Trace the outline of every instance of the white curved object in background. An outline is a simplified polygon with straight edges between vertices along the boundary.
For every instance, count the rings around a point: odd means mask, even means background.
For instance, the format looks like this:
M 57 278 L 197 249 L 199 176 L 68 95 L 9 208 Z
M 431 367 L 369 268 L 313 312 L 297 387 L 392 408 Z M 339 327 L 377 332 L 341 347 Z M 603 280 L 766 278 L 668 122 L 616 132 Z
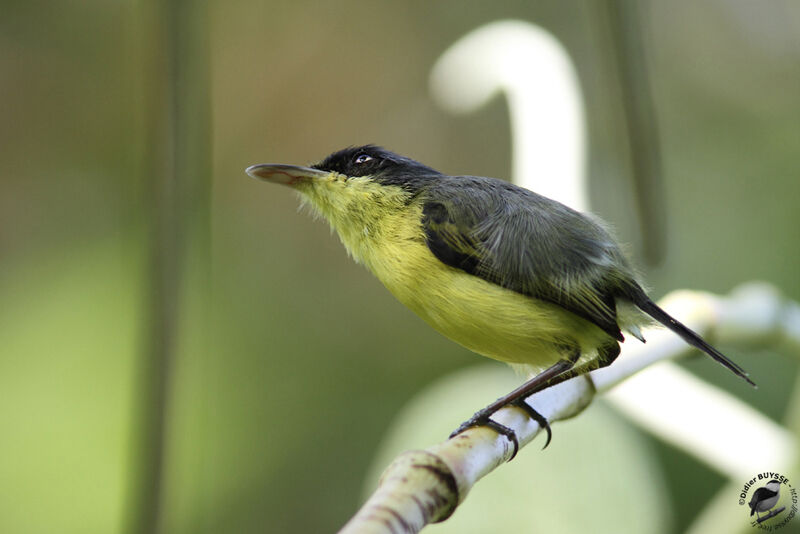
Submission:
M 519 21 L 499 21 L 484 26 L 459 39 L 438 60 L 432 70 L 429 84 L 434 98 L 445 110 L 461 114 L 474 111 L 500 92 L 504 93 L 508 101 L 512 134 L 512 173 L 514 182 L 583 212 L 589 209 L 585 179 L 585 119 L 579 81 L 571 61 L 565 50 L 550 33 L 534 25 Z

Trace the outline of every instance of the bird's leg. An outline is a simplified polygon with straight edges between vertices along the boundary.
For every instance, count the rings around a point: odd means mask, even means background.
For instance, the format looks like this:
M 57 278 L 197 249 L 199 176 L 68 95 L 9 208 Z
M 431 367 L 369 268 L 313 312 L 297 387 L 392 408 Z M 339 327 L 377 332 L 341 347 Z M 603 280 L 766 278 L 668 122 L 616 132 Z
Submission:
M 562 374 L 570 370 L 581 355 L 579 350 L 574 350 L 567 359 L 560 360 L 546 370 L 532 378 L 508 394 L 498 399 L 473 415 L 473 417 L 463 423 L 450 436 L 451 438 L 472 427 L 479 426 L 486 426 L 507 437 L 514 444 L 514 451 L 510 459 L 516 455 L 519 445 L 515 432 L 511 429 L 492 420 L 491 416 L 500 409 L 508 405 L 516 405 L 532 394 L 547 387 Z M 543 428 L 546 428 L 550 436 L 549 426 L 545 418 L 525 403 L 527 408 L 523 407 L 537 422 L 544 421 Z M 537 414 L 532 416 L 531 412 Z
M 526 402 L 527 398 L 537 392 L 593 370 L 606 367 L 615 361 L 621 350 L 619 343 L 614 340 L 606 345 L 602 346 L 598 349 L 598 356 L 595 360 L 586 363 L 580 366 L 571 368 L 555 377 L 539 388 L 532 391 L 525 397 L 521 397 L 510 403 L 522 409 L 547 432 L 547 439 L 543 448 L 544 450 L 549 444 L 552 437 L 552 433 L 549 423 L 545 417 L 544 417 Z
M 549 387 L 570 379 L 587 373 L 591 371 L 611 365 L 619 355 L 621 351 L 621 347 L 617 341 L 612 341 L 598 348 L 598 357 L 577 367 L 574 367 L 550 381 L 545 387 Z M 530 395 L 544 389 L 543 388 L 533 391 Z
M 580 356 L 579 350 L 574 350 L 568 360 L 561 360 L 510 393 L 500 398 L 485 408 L 475 413 L 473 417 L 464 423 L 449 436 L 452 437 L 474 426 L 486 426 L 507 437 L 514 444 L 514 452 L 509 460 L 513 459 L 518 451 L 519 445 L 515 432 L 511 429 L 494 421 L 490 417 L 498 410 L 507 405 L 513 405 L 522 409 L 547 432 L 547 439 L 543 449 L 549 445 L 552 435 L 549 423 L 546 418 L 529 405 L 525 400 L 530 396 L 545 389 L 595 369 L 606 367 L 615 361 L 620 353 L 620 345 L 615 340 L 598 348 L 598 357 L 594 360 L 576 368 L 573 366 Z

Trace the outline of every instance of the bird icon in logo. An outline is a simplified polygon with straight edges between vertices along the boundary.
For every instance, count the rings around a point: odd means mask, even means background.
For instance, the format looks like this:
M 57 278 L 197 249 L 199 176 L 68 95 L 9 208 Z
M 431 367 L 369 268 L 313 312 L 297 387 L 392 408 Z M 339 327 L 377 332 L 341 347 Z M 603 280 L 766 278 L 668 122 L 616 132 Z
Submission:
M 751 511 L 750 516 L 756 514 L 758 519 L 760 519 L 760 513 L 767 512 L 773 508 L 777 504 L 779 497 L 780 481 L 774 479 L 769 481 L 766 485 L 755 490 L 748 504 Z

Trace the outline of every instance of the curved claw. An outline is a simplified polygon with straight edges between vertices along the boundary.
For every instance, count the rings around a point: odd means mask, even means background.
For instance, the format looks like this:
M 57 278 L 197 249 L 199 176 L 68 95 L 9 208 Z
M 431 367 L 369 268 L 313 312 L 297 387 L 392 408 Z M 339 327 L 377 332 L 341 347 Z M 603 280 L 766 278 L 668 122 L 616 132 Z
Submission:
M 452 438 L 470 428 L 481 426 L 485 426 L 506 437 L 511 442 L 514 447 L 513 453 L 507 461 L 511 461 L 516 455 L 519 450 L 519 442 L 514 430 L 491 419 L 489 412 L 479 411 L 471 418 L 460 425 L 455 431 L 450 434 L 449 438 Z
M 552 431 L 550 426 L 548 420 L 526 402 L 525 399 L 519 399 L 517 402 L 511 403 L 515 406 L 519 407 L 527 413 L 529 417 L 538 423 L 540 427 L 547 432 L 547 438 L 542 450 L 546 449 L 550 443 L 552 438 Z
M 514 450 L 508 461 L 511 461 L 516 455 L 519 449 L 519 442 L 514 430 L 491 419 L 492 412 L 485 409 L 477 412 L 471 418 L 460 425 L 455 431 L 450 434 L 449 438 L 452 438 L 472 427 L 487 426 L 501 435 L 505 436 L 514 446 Z M 550 426 L 548 420 L 526 402 L 524 398 L 519 399 L 508 404 L 521 408 L 532 419 L 537 422 L 542 429 L 547 432 L 547 438 L 542 450 L 546 449 L 550 443 L 552 438 L 552 431 Z
M 490 419 L 484 424 L 499 434 L 504 436 L 511 442 L 514 447 L 513 453 L 507 461 L 509 462 L 513 460 L 519 450 L 519 443 L 516 434 L 514 430 L 491 419 Z

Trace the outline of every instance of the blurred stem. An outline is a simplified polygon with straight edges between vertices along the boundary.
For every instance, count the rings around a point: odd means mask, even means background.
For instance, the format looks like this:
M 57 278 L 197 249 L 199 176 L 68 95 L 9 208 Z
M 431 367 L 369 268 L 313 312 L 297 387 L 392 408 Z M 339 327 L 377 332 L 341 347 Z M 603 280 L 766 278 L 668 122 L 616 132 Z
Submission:
M 629 147 L 637 212 L 642 230 L 644 257 L 649 264 L 659 264 L 665 255 L 666 240 L 664 196 L 662 186 L 662 170 L 659 135 L 647 69 L 642 30 L 647 20 L 639 14 L 641 7 L 635 0 L 608 0 L 608 18 L 613 51 L 615 58 Z
M 167 421 L 170 411 L 173 377 L 179 349 L 187 335 L 187 328 L 197 332 L 202 328 L 194 323 L 199 317 L 186 317 L 186 298 L 190 293 L 206 291 L 196 282 L 187 282 L 188 258 L 207 265 L 210 174 L 210 122 L 207 56 L 207 8 L 205 3 L 188 0 L 150 0 L 140 4 L 143 10 L 141 40 L 144 53 L 145 165 L 147 187 L 143 209 L 147 219 L 150 250 L 145 300 L 142 350 L 135 391 L 135 412 L 129 498 L 126 508 L 128 515 L 125 528 L 129 534 L 153 534 L 163 530 L 164 472 L 168 438 Z

